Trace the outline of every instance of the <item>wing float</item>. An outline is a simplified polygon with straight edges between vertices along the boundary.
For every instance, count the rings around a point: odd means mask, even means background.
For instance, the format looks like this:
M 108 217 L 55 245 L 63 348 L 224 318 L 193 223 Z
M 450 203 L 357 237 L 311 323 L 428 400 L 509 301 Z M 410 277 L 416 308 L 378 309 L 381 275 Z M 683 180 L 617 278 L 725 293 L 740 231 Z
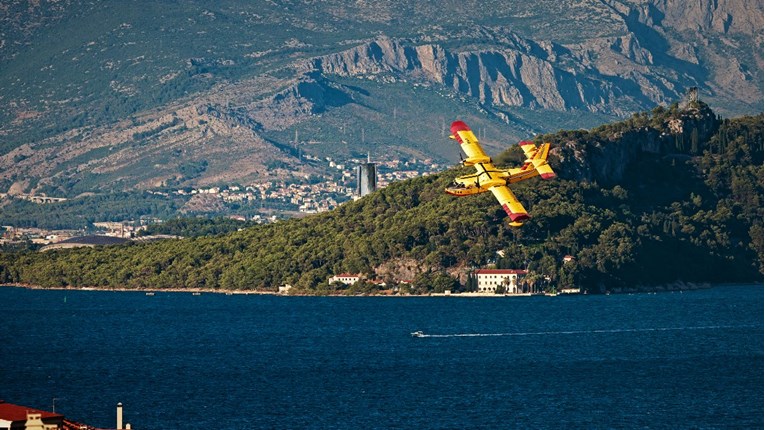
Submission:
M 540 176 L 544 179 L 554 179 L 555 175 L 547 161 L 550 143 L 544 143 L 538 147 L 531 142 L 523 141 L 519 143 L 525 154 L 526 159 L 522 167 L 503 170 L 495 167 L 490 159 L 483 151 L 475 135 L 463 121 L 454 121 L 451 126 L 451 138 L 458 141 L 467 158 L 462 161 L 465 166 L 475 166 L 477 173 L 455 178 L 454 184 L 444 191 L 455 196 L 466 196 L 491 191 L 497 199 L 510 219 L 509 226 L 518 227 L 529 217 L 528 213 L 509 188 L 509 184 Z

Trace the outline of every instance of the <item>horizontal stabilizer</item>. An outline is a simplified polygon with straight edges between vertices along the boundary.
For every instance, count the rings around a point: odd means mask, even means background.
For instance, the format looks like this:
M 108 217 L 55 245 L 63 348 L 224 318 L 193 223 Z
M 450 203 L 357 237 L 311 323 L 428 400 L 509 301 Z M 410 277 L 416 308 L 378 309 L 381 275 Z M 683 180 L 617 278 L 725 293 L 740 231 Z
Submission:
M 531 155 L 530 160 L 534 167 L 542 178 L 546 180 L 554 178 L 556 176 L 548 163 L 547 157 L 548 158 L 550 143 L 544 143 L 538 148 L 532 144 L 527 146 L 533 146 L 532 151 L 526 152 L 527 147 L 522 145 L 522 147 L 527 154 L 527 156 Z
M 518 143 L 520 144 L 519 145 L 522 149 L 527 159 L 532 159 L 536 153 L 537 152 L 537 148 L 535 144 L 529 141 L 522 141 Z
M 549 165 L 549 164 L 545 163 L 545 164 L 536 168 L 536 169 L 539 173 L 540 177 L 545 180 L 547 180 L 552 179 L 556 177 L 556 175 Z

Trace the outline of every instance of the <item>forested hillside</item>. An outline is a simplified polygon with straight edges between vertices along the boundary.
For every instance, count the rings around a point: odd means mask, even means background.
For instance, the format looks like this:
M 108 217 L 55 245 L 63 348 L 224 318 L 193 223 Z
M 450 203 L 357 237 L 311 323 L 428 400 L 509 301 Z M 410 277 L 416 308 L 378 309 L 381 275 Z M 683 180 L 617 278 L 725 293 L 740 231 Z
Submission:
M 328 213 L 251 228 L 220 236 L 86 249 L 0 255 L 2 281 L 47 286 L 85 286 L 170 289 L 187 288 L 274 290 L 285 282 L 306 293 L 339 293 L 326 283 L 330 275 L 348 271 L 390 281 L 415 278 L 419 292 L 442 285 L 447 273 L 453 276 L 493 262 L 500 267 L 529 268 L 531 281 L 550 278 L 550 284 L 559 287 L 577 285 L 596 293 L 617 288 L 685 282 L 722 282 L 762 280 L 763 263 L 763 116 L 721 120 L 701 103 L 684 110 L 674 106 L 632 116 L 629 120 L 585 131 L 564 132 L 538 138 L 553 142 L 552 163 L 560 178 L 551 181 L 529 180 L 512 187 L 533 218 L 520 228 L 508 228 L 504 213 L 490 193 L 458 199 L 442 192 L 455 176 L 468 169 L 453 169 L 439 174 L 398 183 Z M 521 157 L 519 148 L 513 147 L 497 158 L 499 162 L 513 163 Z M 564 264 L 566 254 L 575 259 Z
M 139 219 L 144 216 L 162 218 L 172 217 L 183 205 L 186 200 L 178 196 L 165 196 L 147 193 L 132 193 L 119 192 L 99 195 L 85 196 L 54 204 L 41 205 L 30 201 L 10 196 L 0 204 L 0 224 L 5 225 L 11 225 L 15 227 L 29 227 L 49 229 L 88 229 L 94 222 L 109 221 L 117 222 L 129 219 Z

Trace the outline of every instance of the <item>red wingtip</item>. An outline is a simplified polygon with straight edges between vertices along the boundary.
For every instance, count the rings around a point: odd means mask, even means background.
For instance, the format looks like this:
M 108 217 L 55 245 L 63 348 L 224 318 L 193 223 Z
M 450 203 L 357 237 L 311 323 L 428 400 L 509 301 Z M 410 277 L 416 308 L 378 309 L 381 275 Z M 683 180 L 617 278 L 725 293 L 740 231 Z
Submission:
M 458 120 L 452 123 L 450 129 L 452 134 L 456 134 L 459 131 L 469 131 L 471 130 L 467 125 L 466 123 L 460 120 Z
M 519 144 L 519 146 L 532 145 L 533 145 L 533 142 L 529 141 L 520 141 Z
M 514 222 L 521 222 L 531 218 L 526 214 L 522 213 L 518 214 L 512 213 L 514 214 L 509 214 L 510 219 Z
M 458 132 L 461 131 L 470 131 L 470 129 L 464 121 L 457 120 L 452 123 L 450 129 L 451 133 L 455 140 L 457 140 L 460 144 L 464 144 Z
M 547 180 L 547 179 L 551 179 L 556 177 L 556 174 L 554 173 L 546 173 L 540 175 L 542 179 Z
M 528 214 L 526 213 L 513 213 L 509 207 L 508 204 L 503 204 L 502 207 L 505 211 L 512 222 L 521 222 L 525 220 L 530 218 Z

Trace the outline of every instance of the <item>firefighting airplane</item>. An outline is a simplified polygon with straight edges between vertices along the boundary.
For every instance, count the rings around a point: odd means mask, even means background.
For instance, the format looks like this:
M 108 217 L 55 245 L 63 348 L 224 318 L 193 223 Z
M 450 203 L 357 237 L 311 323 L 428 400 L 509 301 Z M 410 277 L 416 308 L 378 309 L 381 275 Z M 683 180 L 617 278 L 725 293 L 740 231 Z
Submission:
M 544 143 L 538 147 L 529 141 L 523 141 L 519 143 L 527 158 L 523 166 L 519 168 L 511 168 L 506 170 L 498 169 L 493 165 L 492 161 L 483 151 L 475 135 L 463 121 L 454 121 L 451 126 L 451 138 L 457 140 L 467 156 L 463 161 L 463 165 L 476 167 L 477 173 L 455 178 L 454 184 L 444 191 L 455 196 L 466 196 L 491 191 L 497 199 L 511 220 L 509 226 L 520 227 L 526 219 L 530 218 L 527 212 L 508 187 L 509 184 L 526 180 L 538 175 L 545 179 L 555 178 L 555 174 L 552 170 L 547 161 L 550 143 Z

